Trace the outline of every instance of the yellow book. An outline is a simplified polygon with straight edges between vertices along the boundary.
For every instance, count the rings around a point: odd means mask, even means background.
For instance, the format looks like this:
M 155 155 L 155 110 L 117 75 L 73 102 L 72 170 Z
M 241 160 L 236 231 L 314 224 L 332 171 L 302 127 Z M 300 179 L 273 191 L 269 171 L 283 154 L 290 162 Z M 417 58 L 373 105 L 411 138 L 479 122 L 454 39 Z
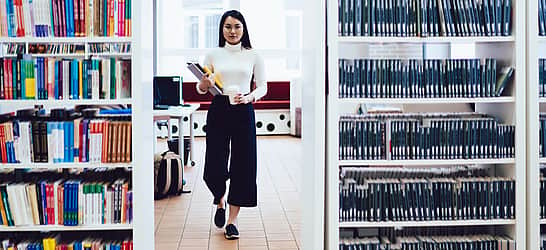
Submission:
M 43 249 L 46 250 L 50 250 L 49 246 L 49 242 L 48 238 L 44 238 L 42 241 L 43 245 Z
M 217 73 L 215 76 L 214 74 L 214 80 L 216 84 L 219 88 L 223 89 L 223 84 L 220 79 L 220 77 Z M 211 70 L 206 66 L 203 66 L 203 70 L 209 75 L 212 75 L 213 74 Z
M 51 238 L 50 241 L 51 249 L 55 249 L 56 247 L 56 239 L 55 238 Z
M 35 79 L 33 78 L 26 78 L 25 81 L 25 95 L 27 99 L 34 99 L 35 97 L 35 90 L 36 88 L 35 83 Z

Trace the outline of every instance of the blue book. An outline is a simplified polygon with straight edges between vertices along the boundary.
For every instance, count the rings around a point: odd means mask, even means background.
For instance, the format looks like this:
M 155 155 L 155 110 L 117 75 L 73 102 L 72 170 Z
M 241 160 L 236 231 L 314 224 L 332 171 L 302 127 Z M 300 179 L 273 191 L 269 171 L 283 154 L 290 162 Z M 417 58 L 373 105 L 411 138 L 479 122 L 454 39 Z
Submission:
M 36 98 L 39 99 L 43 99 L 43 93 L 42 95 L 43 89 L 43 87 L 41 83 L 40 75 L 40 58 L 36 58 L 32 60 L 33 65 L 33 69 L 35 73 L 34 75 L 36 86 L 37 86 L 36 91 Z
M 69 22 L 68 22 L 70 26 L 70 36 L 73 37 L 75 36 L 75 29 L 74 6 L 74 0 L 68 0 L 68 4 L 69 6 L 68 10 L 70 17 Z
M 39 78 L 42 86 L 42 99 L 48 99 L 48 95 L 47 82 L 45 78 L 45 59 L 43 58 L 39 58 L 39 62 L 40 70 L 38 78 Z
M 48 224 L 47 207 L 46 183 L 45 181 L 41 181 L 39 185 L 40 185 L 41 199 L 43 215 L 44 226 Z
M 69 135 L 70 137 L 69 142 L 69 146 L 70 162 L 74 162 L 74 156 L 75 158 L 74 149 L 74 123 L 75 122 L 71 121 L 67 123 L 69 123 L 70 131 Z
M 15 26 L 15 17 L 13 0 L 6 0 L 6 7 L 8 35 L 10 37 L 16 37 Z
M 78 203 L 79 198 L 78 196 L 79 192 L 78 194 L 79 189 L 80 181 L 75 181 L 74 186 L 74 193 L 72 197 L 73 207 L 72 205 L 73 213 L 73 219 L 74 225 L 78 225 L 79 218 L 78 211 L 79 210 Z
M 54 89 L 55 95 L 54 93 L 55 99 L 59 99 L 59 71 L 58 62 L 54 62 Z
M 29 69 L 31 68 L 33 70 L 36 88 L 35 98 L 37 99 L 41 99 L 43 98 L 42 96 L 43 88 L 40 79 L 40 71 L 39 66 L 40 68 L 39 61 L 40 61 L 39 58 L 35 58 L 30 60 Z
M 69 133 L 68 122 L 63 121 L 62 123 L 61 121 L 62 126 L 61 128 L 63 131 L 64 136 L 63 141 L 64 143 L 63 147 L 64 153 L 63 162 L 69 162 L 68 157 L 69 159 L 68 149 L 69 137 Z
M 75 92 L 74 93 L 74 99 L 79 99 L 79 71 L 79 63 L 77 59 L 74 59 L 73 62 L 73 72 L 72 77 L 73 79 Z
M 63 207 L 63 215 L 62 213 L 63 219 L 63 225 L 68 226 L 69 224 L 67 218 L 68 207 L 68 202 L 67 202 L 69 198 L 69 188 L 70 181 L 66 181 L 63 185 L 63 194 L 64 198 Z
M 87 96 L 87 84 L 88 84 L 87 80 L 88 80 L 87 74 L 88 69 L 87 68 L 88 61 L 87 60 L 83 60 L 82 63 L 82 98 L 84 99 L 88 99 Z
M 76 197 L 75 188 L 76 184 L 73 180 L 70 184 L 69 193 L 70 191 L 69 200 L 67 201 L 69 204 L 68 209 L 68 215 L 69 225 L 73 226 L 77 224 L 74 219 L 74 207 L 75 209 L 74 203 L 75 195 Z

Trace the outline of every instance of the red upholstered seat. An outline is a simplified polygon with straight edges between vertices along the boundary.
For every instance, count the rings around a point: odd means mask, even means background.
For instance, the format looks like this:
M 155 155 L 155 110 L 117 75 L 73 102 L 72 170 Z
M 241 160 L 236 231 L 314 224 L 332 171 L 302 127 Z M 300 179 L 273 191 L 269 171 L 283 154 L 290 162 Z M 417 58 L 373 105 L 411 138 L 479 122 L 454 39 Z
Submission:
M 256 109 L 290 109 L 290 82 L 286 81 L 272 81 L 268 83 L 268 90 L 266 95 L 259 101 L 255 102 L 254 107 Z M 208 94 L 204 95 L 200 95 L 197 91 L 195 87 L 196 82 L 184 82 L 182 88 L 183 86 L 183 98 L 184 102 L 189 103 L 198 103 L 201 105 L 199 110 L 208 110 L 208 108 L 212 99 L 212 95 Z

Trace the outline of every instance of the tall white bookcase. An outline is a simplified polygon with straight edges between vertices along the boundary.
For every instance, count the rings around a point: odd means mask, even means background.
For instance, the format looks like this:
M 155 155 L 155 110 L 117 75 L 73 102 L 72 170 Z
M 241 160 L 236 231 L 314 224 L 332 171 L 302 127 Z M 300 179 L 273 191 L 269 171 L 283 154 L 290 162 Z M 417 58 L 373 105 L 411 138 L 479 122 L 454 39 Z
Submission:
M 526 48 L 527 68 L 527 147 L 527 163 L 526 167 L 527 175 L 527 242 L 527 249 L 538 250 L 540 246 L 541 225 L 546 225 L 546 220 L 540 220 L 540 173 L 539 168 L 540 164 L 546 163 L 546 158 L 540 158 L 539 149 L 539 131 L 540 127 L 539 120 L 539 112 L 546 112 L 546 98 L 539 98 L 539 59 L 546 58 L 546 37 L 540 37 L 538 26 L 539 22 L 538 15 L 538 0 L 536 1 L 527 1 L 527 44 Z
M 325 249 L 333 250 L 339 247 L 339 228 L 375 229 L 380 228 L 407 227 L 417 228 L 421 227 L 488 226 L 498 232 L 509 236 L 516 241 L 517 249 L 529 249 L 526 244 L 526 201 L 526 165 L 525 121 L 526 69 L 525 53 L 526 31 L 526 1 L 512 0 L 512 27 L 511 36 L 505 37 L 430 37 L 426 38 L 412 37 L 342 37 L 338 35 L 338 0 L 327 0 L 327 63 L 328 81 L 326 139 L 326 181 L 325 202 L 326 206 L 325 231 Z M 340 166 L 423 166 L 453 165 L 456 164 L 485 165 L 492 166 L 491 176 L 513 177 L 516 184 L 515 203 L 516 201 L 515 220 L 480 220 L 405 222 L 361 222 L 339 223 L 339 174 Z M 414 112 L 426 110 L 437 112 L 453 112 L 452 106 L 469 107 L 473 103 L 476 112 L 486 113 L 498 118 L 502 124 L 515 125 L 515 159 L 469 160 L 420 160 L 392 161 L 388 160 L 374 161 L 340 161 L 338 156 L 339 134 L 339 115 L 353 111 L 358 104 L 397 104 Z M 388 46 L 394 44 L 416 46 L 421 46 L 424 52 L 422 59 L 462 58 L 458 55 L 450 53 L 453 44 L 473 44 L 476 52 L 468 58 L 495 58 L 504 65 L 510 65 L 515 68 L 512 83 L 508 87 L 509 96 L 497 98 L 445 98 L 423 99 L 342 99 L 338 97 L 339 90 L 338 59 L 348 59 L 367 58 L 368 52 L 366 46 Z M 396 59 L 393 53 L 389 53 L 390 59 Z
M 99 168 L 126 168 L 131 169 L 133 200 L 133 224 L 124 224 L 81 226 L 46 225 L 18 227 L 0 227 L 0 232 L 53 232 L 90 231 L 107 235 L 112 231 L 123 231 L 132 233 L 134 249 L 153 249 L 154 245 L 153 220 L 153 168 L 152 144 L 148 143 L 152 140 L 152 107 L 148 97 L 151 90 L 151 84 L 143 84 L 142 71 L 143 67 L 142 32 L 142 11 L 147 11 L 142 8 L 144 3 L 134 0 L 131 5 L 131 26 L 132 37 L 19 37 L 15 38 L 9 37 L 0 37 L 0 44 L 9 43 L 20 43 L 25 45 L 37 43 L 46 44 L 62 43 L 73 44 L 85 44 L 85 51 L 81 54 L 41 54 L 32 56 L 68 58 L 109 57 L 131 58 L 131 98 L 108 100 L 0 100 L 0 113 L 13 111 L 23 108 L 29 108 L 35 105 L 42 105 L 47 108 L 66 107 L 74 107 L 74 105 L 111 105 L 124 104 L 132 106 L 132 162 L 123 164 L 83 163 L 70 164 L 66 163 L 57 164 L 39 163 L 22 165 L 18 164 L 0 164 L 1 169 L 21 169 L 25 168 L 40 169 L 71 169 L 84 168 L 88 169 Z M 90 43 L 131 43 L 130 53 L 92 53 L 89 49 Z

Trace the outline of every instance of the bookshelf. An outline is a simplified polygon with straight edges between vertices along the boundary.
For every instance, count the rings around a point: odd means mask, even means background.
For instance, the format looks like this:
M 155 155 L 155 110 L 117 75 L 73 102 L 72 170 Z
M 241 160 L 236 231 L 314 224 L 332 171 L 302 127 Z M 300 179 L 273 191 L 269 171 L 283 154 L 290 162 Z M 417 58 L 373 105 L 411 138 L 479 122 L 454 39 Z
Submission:
M 432 43 L 430 44 L 438 43 L 442 44 L 465 43 L 498 43 L 515 42 L 515 36 L 508 36 L 506 37 L 388 37 L 388 41 L 385 40 L 385 37 L 338 37 L 337 40 L 340 43 L 408 43 L 425 44 Z
M 527 170 L 527 215 L 527 243 L 528 249 L 536 250 L 541 249 L 541 234 L 546 233 L 540 229 L 546 220 L 540 219 L 540 176 L 539 165 L 546 163 L 546 158 L 540 157 L 539 147 L 540 143 L 539 132 L 540 125 L 539 120 L 539 112 L 546 112 L 544 105 L 546 98 L 539 97 L 539 59 L 546 58 L 546 54 L 544 51 L 546 48 L 546 37 L 539 36 L 539 20 L 538 16 L 539 0 L 527 2 L 527 52 L 526 56 L 527 60 L 527 103 L 526 107 L 527 115 Z
M 60 225 L 47 225 L 0 227 L 0 232 L 17 233 L 34 232 L 95 232 L 105 236 L 112 236 L 114 231 L 131 234 L 135 249 L 153 249 L 154 244 L 153 235 L 153 216 L 149 216 L 153 211 L 153 180 L 152 169 L 146 166 L 153 166 L 151 148 L 146 147 L 152 139 L 152 128 L 151 106 L 147 102 L 150 85 L 142 85 L 142 58 L 145 56 L 141 50 L 141 29 L 144 18 L 133 18 L 130 24 L 132 33 L 130 37 L 101 37 L 97 36 L 73 37 L 0 37 L 0 44 L 2 48 L 1 57 L 16 56 L 5 52 L 4 46 L 11 44 L 20 44 L 25 48 L 25 52 L 29 52 L 29 47 L 34 44 L 53 45 L 67 44 L 74 45 L 83 45 L 84 50 L 76 53 L 65 53 L 29 54 L 33 57 L 49 57 L 73 59 L 108 58 L 122 58 L 131 60 L 130 76 L 131 84 L 130 98 L 72 100 L 67 98 L 63 100 L 54 99 L 44 100 L 31 99 L 23 100 L 0 100 L 0 113 L 13 111 L 24 108 L 30 108 L 36 105 L 42 105 L 47 109 L 51 108 L 70 107 L 77 105 L 132 105 L 131 125 L 132 148 L 131 153 L 132 161 L 127 163 L 56 163 L 0 164 L 0 168 L 4 170 L 21 169 L 28 169 L 30 173 L 37 174 L 34 170 L 44 171 L 61 169 L 78 170 L 86 169 L 93 170 L 114 169 L 122 169 L 129 170 L 131 182 L 139 185 L 132 185 L 133 203 L 139 205 L 132 208 L 133 220 L 132 224 L 113 224 L 66 226 Z M 130 52 L 92 52 L 91 46 L 95 44 L 125 44 L 130 46 Z M 144 3 L 132 1 L 129 12 L 136 16 L 140 16 L 144 11 L 142 7 Z
M 508 165 L 512 165 L 516 162 L 514 158 L 508 158 L 504 159 L 465 159 L 443 160 L 339 160 L 338 163 L 339 166 L 433 166 L 466 165 L 476 165 L 480 164 L 499 165 L 503 164 Z
M 458 103 L 456 104 L 465 103 L 514 103 L 516 98 L 508 96 L 506 97 L 477 98 L 428 98 L 424 99 L 412 98 L 400 98 L 396 99 L 380 98 L 346 98 L 338 100 L 342 104 L 359 104 L 363 103 L 370 104 L 382 104 L 386 103 L 395 104 L 451 104 Z
M 452 227 L 484 227 L 508 236 L 515 241 L 519 249 L 527 249 L 526 232 L 526 187 L 526 150 L 525 138 L 526 122 L 525 118 L 526 94 L 525 87 L 526 81 L 525 40 L 526 32 L 526 1 L 512 0 L 512 16 L 511 34 L 507 36 L 429 37 L 395 37 L 340 36 L 338 32 L 339 12 L 338 0 L 328 0 L 326 4 L 327 28 L 327 74 L 326 156 L 326 181 L 325 202 L 326 206 L 325 227 L 325 249 L 339 249 L 340 229 L 369 229 L 415 227 L 448 229 Z M 492 167 L 489 176 L 506 177 L 515 181 L 515 219 L 465 220 L 443 221 L 392 221 L 370 222 L 340 222 L 340 167 L 346 167 L 437 166 L 449 167 L 456 165 L 480 165 Z M 374 105 L 393 104 L 404 107 L 404 112 L 453 112 L 451 106 L 464 107 L 474 111 L 492 116 L 506 124 L 514 126 L 516 136 L 514 140 L 515 154 L 514 158 L 488 159 L 404 160 L 339 160 L 340 120 L 342 115 L 355 112 L 356 106 L 363 104 Z M 494 58 L 504 66 L 509 65 L 514 68 L 514 73 L 505 93 L 499 97 L 465 98 L 356 98 L 340 97 L 340 78 L 339 59 L 353 60 L 358 59 L 394 59 L 398 60 L 419 59 L 468 59 L 470 58 Z M 394 45 L 402 47 L 406 45 L 423 50 L 417 59 L 414 55 L 398 55 L 382 49 L 381 55 L 371 50 L 384 46 Z M 451 54 L 451 47 L 461 44 L 471 44 L 476 49 L 472 56 L 462 56 Z
M 110 105 L 129 104 L 133 104 L 133 100 L 129 98 L 122 98 L 118 99 L 101 99 L 95 100 L 91 99 L 77 100 L 0 100 L 0 105 L 7 105 L 14 104 L 20 106 L 28 106 L 37 105 L 52 106 L 56 105 L 60 103 L 67 105 L 87 105 L 91 104 L 100 105 Z
M 517 221 L 513 220 L 507 220 L 500 219 L 496 220 L 473 220 L 439 221 L 410 221 L 378 222 L 340 222 L 339 225 L 340 228 L 381 228 L 404 227 L 429 227 L 433 224 L 435 226 L 440 226 L 444 227 L 451 226 L 484 226 L 499 225 L 497 226 L 506 225 L 515 225 Z
M 102 225 L 96 225 L 74 226 L 54 226 L 50 225 L 30 226 L 1 227 L 0 228 L 0 232 L 29 232 L 33 231 L 44 232 L 52 232 L 75 231 L 105 231 L 128 230 L 133 230 L 133 225 L 126 225 L 120 224 L 122 225 L 110 225 L 106 226 Z

